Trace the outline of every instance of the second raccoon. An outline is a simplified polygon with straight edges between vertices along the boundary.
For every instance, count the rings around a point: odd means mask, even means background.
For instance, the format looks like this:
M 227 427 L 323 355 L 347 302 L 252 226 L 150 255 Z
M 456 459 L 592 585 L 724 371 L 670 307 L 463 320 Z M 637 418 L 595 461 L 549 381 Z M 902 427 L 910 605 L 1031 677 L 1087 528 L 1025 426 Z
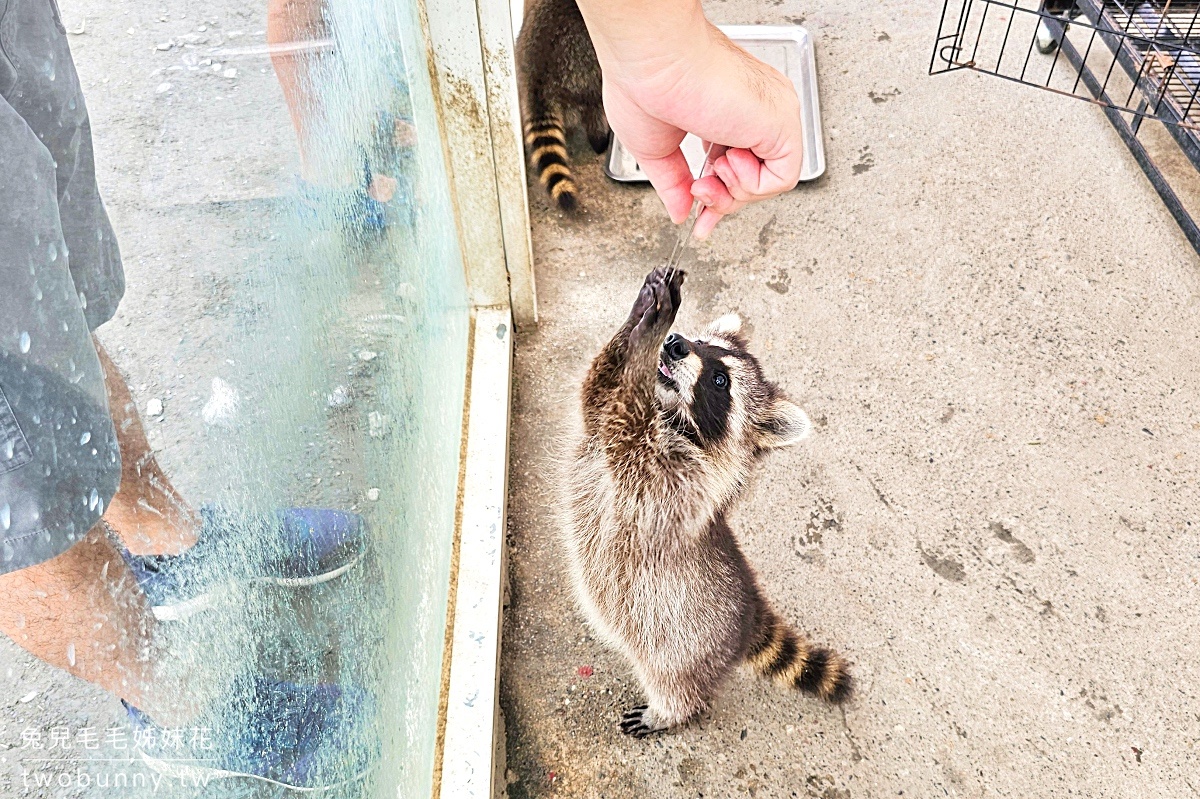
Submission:
M 602 153 L 607 147 L 609 130 L 603 108 L 601 71 L 594 48 L 575 0 L 530 0 L 518 38 L 516 53 L 522 99 L 525 139 L 530 155 L 530 163 L 553 202 L 564 211 L 574 211 L 578 204 L 578 189 L 575 183 L 566 146 L 566 128 L 577 120 L 581 123 L 595 152 Z

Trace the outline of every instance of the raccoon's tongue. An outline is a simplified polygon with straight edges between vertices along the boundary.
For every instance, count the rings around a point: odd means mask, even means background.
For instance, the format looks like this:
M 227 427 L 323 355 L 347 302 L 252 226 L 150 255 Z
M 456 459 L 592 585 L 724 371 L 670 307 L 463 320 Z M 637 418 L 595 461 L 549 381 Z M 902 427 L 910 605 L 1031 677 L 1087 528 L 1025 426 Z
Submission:
M 666 364 L 660 361 L 659 366 L 659 372 L 668 378 L 672 378 L 672 375 Z

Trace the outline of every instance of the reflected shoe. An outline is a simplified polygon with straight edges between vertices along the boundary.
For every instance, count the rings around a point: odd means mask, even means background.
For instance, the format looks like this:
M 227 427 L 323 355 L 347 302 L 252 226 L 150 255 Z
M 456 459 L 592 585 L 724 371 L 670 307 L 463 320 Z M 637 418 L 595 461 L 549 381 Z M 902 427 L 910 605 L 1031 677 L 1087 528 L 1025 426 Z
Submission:
M 245 583 L 265 583 L 288 587 L 310 586 L 331 580 L 347 572 L 364 557 L 368 536 L 363 518 L 355 513 L 315 508 L 288 508 L 266 517 L 245 517 L 209 505 L 199 509 L 202 521 L 196 544 L 178 555 L 133 555 L 122 547 L 120 551 L 158 619 L 166 621 L 182 619 L 213 605 Z
M 190 726 L 169 729 L 156 724 L 147 714 L 121 700 L 130 718 L 134 747 L 147 767 L 187 787 L 204 787 L 215 781 L 234 780 L 256 781 L 304 792 L 331 790 L 360 780 L 377 764 L 379 745 L 373 729 L 374 716 L 373 703 L 365 691 L 330 685 L 308 686 L 260 679 L 240 681 L 219 705 L 202 713 Z
M 306 220 L 319 226 L 335 224 L 348 234 L 359 236 L 382 231 L 388 225 L 387 204 L 374 199 L 367 192 L 369 180 L 360 187 L 336 188 L 319 186 L 297 176 L 296 183 L 300 209 Z

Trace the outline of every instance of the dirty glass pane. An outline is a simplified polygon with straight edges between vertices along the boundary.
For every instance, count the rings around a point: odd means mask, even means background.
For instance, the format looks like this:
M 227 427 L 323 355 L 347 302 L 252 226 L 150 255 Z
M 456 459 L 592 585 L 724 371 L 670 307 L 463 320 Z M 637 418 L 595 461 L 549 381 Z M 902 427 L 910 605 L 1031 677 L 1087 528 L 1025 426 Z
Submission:
M 468 316 L 466 293 L 417 8 L 410 0 L 116 0 L 0 0 L 0 596 L 0 691 L 0 796 L 288 796 L 288 788 L 332 788 L 324 796 L 429 796 L 461 433 Z

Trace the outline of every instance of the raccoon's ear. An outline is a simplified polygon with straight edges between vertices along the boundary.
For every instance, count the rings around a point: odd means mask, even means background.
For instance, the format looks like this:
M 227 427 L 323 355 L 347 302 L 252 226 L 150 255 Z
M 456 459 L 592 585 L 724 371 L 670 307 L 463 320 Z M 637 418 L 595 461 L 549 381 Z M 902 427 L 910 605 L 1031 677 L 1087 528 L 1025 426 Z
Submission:
M 709 325 L 708 331 L 713 335 L 722 336 L 739 335 L 742 329 L 743 321 L 741 317 L 736 313 L 729 313 L 722 316 Z
M 771 407 L 756 424 L 757 444 L 762 450 L 793 445 L 806 438 L 812 430 L 812 424 L 806 413 L 791 401 L 781 398 L 774 401 Z

